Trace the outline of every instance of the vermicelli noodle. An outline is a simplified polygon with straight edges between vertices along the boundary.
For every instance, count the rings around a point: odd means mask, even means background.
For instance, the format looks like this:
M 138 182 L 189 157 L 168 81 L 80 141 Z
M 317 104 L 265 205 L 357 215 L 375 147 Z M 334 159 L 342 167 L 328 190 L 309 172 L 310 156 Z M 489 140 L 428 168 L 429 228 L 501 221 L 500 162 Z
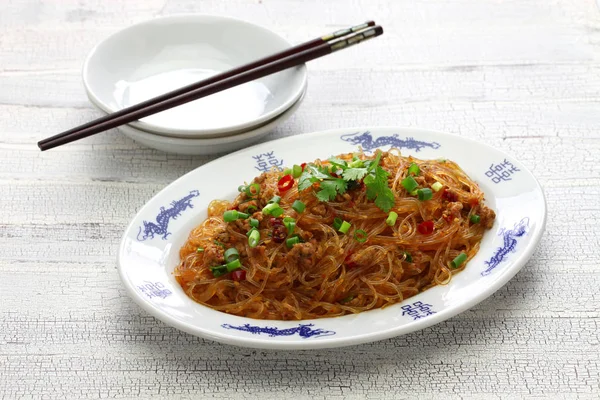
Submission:
M 259 319 L 298 320 L 340 316 L 383 307 L 400 302 L 432 286 L 447 284 L 477 252 L 484 233 L 494 223 L 495 213 L 483 204 L 484 193 L 454 162 L 447 160 L 421 160 L 402 156 L 394 150 L 380 154 L 380 168 L 387 173 L 387 186 L 394 196 L 386 207 L 382 186 L 377 188 L 372 178 L 348 179 L 342 178 L 353 165 L 376 176 L 375 156 L 346 154 L 338 156 L 338 161 L 318 160 L 310 164 L 301 177 L 291 175 L 278 171 L 267 172 L 254 179 L 255 186 L 247 185 L 233 202 L 215 200 L 209 206 L 207 219 L 193 231 L 180 251 L 181 261 L 175 272 L 176 278 L 188 296 L 203 305 L 227 313 Z M 332 178 L 315 178 L 308 188 L 299 191 L 299 182 L 306 178 L 309 169 L 319 176 L 319 171 L 328 173 Z M 224 215 L 228 210 L 235 218 L 225 223 Z M 383 203 L 372 201 L 375 190 Z M 410 189 L 414 180 L 420 189 Z M 333 190 L 329 200 L 322 201 Z

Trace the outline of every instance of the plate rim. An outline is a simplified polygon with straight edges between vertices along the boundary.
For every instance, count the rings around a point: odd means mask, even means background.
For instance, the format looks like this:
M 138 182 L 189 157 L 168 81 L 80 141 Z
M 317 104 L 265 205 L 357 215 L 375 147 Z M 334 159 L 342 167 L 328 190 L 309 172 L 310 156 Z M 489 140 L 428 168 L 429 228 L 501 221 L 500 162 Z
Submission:
M 535 176 L 530 170 L 517 159 L 504 151 L 473 139 L 442 131 L 406 126 L 374 125 L 376 126 L 361 126 L 329 129 L 294 135 L 254 145 L 217 158 L 190 171 L 165 186 L 141 206 L 128 224 L 121 238 L 117 256 L 117 269 L 128 294 L 136 303 L 154 317 L 171 326 L 193 335 L 218 342 L 241 347 L 280 350 L 303 350 L 344 347 L 379 341 L 401 336 L 436 325 L 462 313 L 489 298 L 512 279 L 524 267 L 539 245 L 545 231 L 547 220 L 547 201 L 543 188 Z M 139 295 L 130 284 L 122 266 L 121 257 L 126 244 L 127 234 L 133 227 L 136 220 L 152 200 L 160 196 L 171 187 L 199 169 L 216 162 L 229 159 L 263 146 L 267 146 L 274 143 L 308 139 L 312 136 L 325 135 L 332 135 L 364 131 L 377 131 L 379 130 L 395 131 L 400 134 L 406 134 L 410 131 L 413 134 L 423 133 L 447 136 L 477 145 L 511 157 L 532 179 L 535 187 L 541 196 L 541 203 L 543 210 L 538 228 L 534 231 L 528 244 L 512 262 L 511 269 L 506 269 L 492 282 L 487 286 L 484 294 L 471 297 L 457 305 L 445 308 L 428 317 L 414 321 L 409 324 L 347 338 L 326 337 L 313 341 L 272 341 L 232 335 L 226 332 L 215 334 L 204 331 L 196 325 L 174 319 L 156 306 Z M 319 321 L 318 320 L 302 320 L 293 322 L 312 321 Z

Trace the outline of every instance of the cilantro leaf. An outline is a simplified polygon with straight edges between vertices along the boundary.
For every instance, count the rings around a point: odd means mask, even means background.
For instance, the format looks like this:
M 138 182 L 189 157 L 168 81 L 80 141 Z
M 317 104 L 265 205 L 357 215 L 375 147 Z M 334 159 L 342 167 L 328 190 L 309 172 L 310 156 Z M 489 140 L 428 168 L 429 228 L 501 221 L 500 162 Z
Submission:
M 321 182 L 320 186 L 321 190 L 316 193 L 317 198 L 321 201 L 330 201 L 334 200 L 338 193 L 344 193 L 346 190 L 346 182 L 342 179 L 335 179 Z
M 317 198 L 321 201 L 330 201 L 334 200 L 338 193 L 342 194 L 346 192 L 346 182 L 340 178 L 335 179 L 327 180 L 320 182 L 320 190 L 316 194 Z
M 298 183 L 298 190 L 301 191 L 311 187 L 313 183 L 317 182 L 321 179 L 326 179 L 331 177 L 320 169 L 320 168 L 310 164 L 306 165 L 306 166 L 304 171 L 299 178 Z
M 368 172 L 367 168 L 349 168 L 343 171 L 343 178 L 346 180 L 353 180 L 358 181 L 362 179 Z
M 332 158 L 329 158 L 329 161 L 332 165 L 341 169 L 344 170 L 348 167 L 347 162 L 338 158 L 334 157 L 330 157 Z
M 331 177 L 331 175 L 329 173 L 329 168 L 324 166 L 321 166 L 317 167 L 313 167 L 315 168 L 315 172 L 312 174 L 316 175 L 314 176 L 320 179 L 330 179 Z
M 379 165 L 380 160 L 382 153 L 381 151 L 377 151 L 375 159 L 371 161 L 367 167 L 368 170 L 371 171 L 376 167 Z
M 331 181 L 334 182 L 334 183 L 339 194 L 343 194 L 346 192 L 347 188 L 347 183 L 344 179 L 340 178 L 337 178 Z
M 298 185 L 298 190 L 301 191 L 306 189 L 311 186 L 314 182 L 312 181 L 313 177 L 310 172 L 311 171 L 305 170 L 301 175 L 299 178 Z
M 322 188 L 322 189 L 316 192 L 315 194 L 318 200 L 324 202 L 331 201 L 329 200 L 335 198 L 336 195 L 335 190 L 331 191 L 333 189 L 327 188 Z
M 388 212 L 393 206 L 395 201 L 393 192 L 391 190 L 388 186 L 387 178 L 389 174 L 377 164 L 372 172 L 364 178 L 364 182 L 367 189 L 367 198 L 370 200 L 375 200 L 375 205 L 377 206 L 385 212 Z
M 394 195 L 392 191 L 388 188 L 384 192 L 378 195 L 375 201 L 375 205 L 385 212 L 389 212 L 394 205 L 395 203 Z

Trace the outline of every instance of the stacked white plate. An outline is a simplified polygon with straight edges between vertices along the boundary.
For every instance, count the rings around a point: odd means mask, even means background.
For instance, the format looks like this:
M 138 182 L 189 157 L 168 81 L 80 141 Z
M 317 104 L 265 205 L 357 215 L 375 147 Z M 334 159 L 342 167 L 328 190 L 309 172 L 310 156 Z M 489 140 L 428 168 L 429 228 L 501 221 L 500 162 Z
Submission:
M 83 67 L 83 80 L 90 101 L 102 111 L 111 113 L 159 95 L 288 48 L 292 45 L 271 30 L 243 21 L 226 17 L 202 15 L 183 15 L 156 19 L 129 27 L 110 36 L 91 51 Z M 139 143 L 162 151 L 185 154 L 208 154 L 231 151 L 246 147 L 268 133 L 291 116 L 303 100 L 307 85 L 307 67 L 301 65 L 147 117 L 118 129 Z

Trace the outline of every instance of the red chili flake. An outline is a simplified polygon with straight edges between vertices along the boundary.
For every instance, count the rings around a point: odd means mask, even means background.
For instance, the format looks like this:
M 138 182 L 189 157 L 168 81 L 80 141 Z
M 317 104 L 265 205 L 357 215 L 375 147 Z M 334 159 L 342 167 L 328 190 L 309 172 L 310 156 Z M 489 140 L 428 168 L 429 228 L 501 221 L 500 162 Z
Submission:
M 447 189 L 444 189 L 444 191 L 441 197 L 451 202 L 456 202 L 458 199 L 457 195 L 453 192 Z
M 272 238 L 275 243 L 283 243 L 285 240 L 287 236 L 287 228 L 283 225 L 275 225 L 273 229 Z
M 237 269 L 231 273 L 231 276 L 232 280 L 237 281 L 242 281 L 246 279 L 246 271 L 241 269 Z
M 272 226 L 283 225 L 283 223 L 282 219 L 274 217 L 271 217 L 269 221 Z
M 479 202 L 477 198 L 471 198 L 468 203 L 469 203 L 470 207 L 473 208 L 479 204 Z
M 294 179 L 292 175 L 289 174 L 284 176 L 278 181 L 278 188 L 280 193 L 282 193 L 292 188 L 294 183 Z
M 434 228 L 434 222 L 430 220 L 431 221 L 423 221 L 422 223 L 418 224 L 417 229 L 421 234 L 430 234 L 433 232 Z
M 350 251 L 344 260 L 344 263 L 348 269 L 352 269 L 358 267 L 358 264 L 355 262 L 350 260 L 350 259 L 354 252 Z

